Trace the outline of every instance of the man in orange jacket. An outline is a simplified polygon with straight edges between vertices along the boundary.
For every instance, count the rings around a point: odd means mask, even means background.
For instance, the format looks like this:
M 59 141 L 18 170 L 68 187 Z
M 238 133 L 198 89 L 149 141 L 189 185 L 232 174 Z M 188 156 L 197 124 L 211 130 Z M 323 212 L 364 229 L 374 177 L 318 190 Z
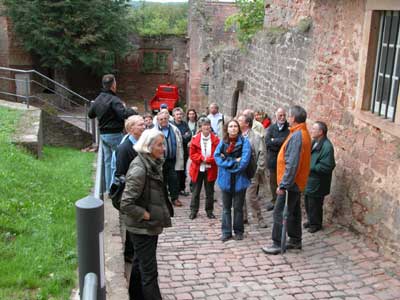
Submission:
M 276 191 L 277 198 L 273 214 L 272 246 L 268 247 L 263 247 L 262 250 L 267 254 L 277 254 L 281 252 L 282 215 L 285 203 L 285 196 L 287 190 L 288 192 L 288 214 L 287 227 L 289 239 L 285 249 L 301 249 L 302 245 L 301 211 L 300 200 L 301 192 L 305 189 L 310 169 L 311 153 L 311 138 L 306 126 L 307 114 L 303 107 L 297 106 L 290 107 L 288 120 L 290 127 L 290 133 L 279 151 L 277 162 L 277 181 L 278 187 Z

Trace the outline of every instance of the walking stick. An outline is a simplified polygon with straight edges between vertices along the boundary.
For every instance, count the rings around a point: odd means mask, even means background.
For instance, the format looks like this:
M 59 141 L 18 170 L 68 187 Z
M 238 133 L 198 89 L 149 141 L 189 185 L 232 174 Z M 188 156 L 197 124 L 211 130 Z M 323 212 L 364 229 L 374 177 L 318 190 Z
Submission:
M 283 212 L 282 217 L 282 224 L 281 243 L 281 254 L 285 253 L 286 251 L 286 246 L 287 232 L 287 228 L 288 210 L 288 192 L 289 191 L 285 190 L 285 203 Z

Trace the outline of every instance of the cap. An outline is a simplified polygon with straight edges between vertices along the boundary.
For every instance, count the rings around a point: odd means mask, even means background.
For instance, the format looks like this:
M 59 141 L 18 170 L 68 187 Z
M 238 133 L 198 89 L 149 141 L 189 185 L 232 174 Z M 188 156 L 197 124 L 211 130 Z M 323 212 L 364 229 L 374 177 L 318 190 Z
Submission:
M 163 103 L 160 105 L 160 109 L 164 109 L 168 108 L 168 105 L 164 103 Z

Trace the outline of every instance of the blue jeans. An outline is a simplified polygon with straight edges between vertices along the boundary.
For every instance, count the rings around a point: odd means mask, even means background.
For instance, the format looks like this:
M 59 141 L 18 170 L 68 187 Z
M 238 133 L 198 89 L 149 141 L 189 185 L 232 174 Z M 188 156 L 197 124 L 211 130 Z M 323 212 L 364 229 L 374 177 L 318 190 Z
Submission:
M 232 236 L 232 213 L 231 211 L 233 206 L 233 230 L 236 236 L 244 233 L 243 212 L 243 208 L 245 197 L 246 190 L 241 190 L 243 191 L 233 193 L 224 191 L 222 191 L 223 212 L 222 217 L 222 237 L 228 237 Z
M 102 149 L 103 151 L 103 160 L 105 168 L 105 189 L 108 194 L 111 184 L 112 173 L 111 166 L 112 154 L 117 148 L 117 147 L 120 143 L 123 137 L 123 133 L 112 133 L 108 134 L 101 134 L 100 137 L 103 143 Z

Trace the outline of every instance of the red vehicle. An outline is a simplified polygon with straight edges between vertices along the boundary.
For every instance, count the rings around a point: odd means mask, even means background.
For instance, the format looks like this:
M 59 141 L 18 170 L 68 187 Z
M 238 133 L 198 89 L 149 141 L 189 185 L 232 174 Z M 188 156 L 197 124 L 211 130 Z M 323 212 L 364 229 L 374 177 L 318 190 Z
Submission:
M 161 104 L 166 104 L 169 111 L 172 111 L 174 107 L 176 107 L 178 103 L 179 99 L 178 87 L 175 85 L 167 84 L 163 84 L 158 86 L 156 90 L 156 94 L 155 95 L 149 102 L 150 107 L 153 112 L 157 112 L 161 110 L 160 109 Z

